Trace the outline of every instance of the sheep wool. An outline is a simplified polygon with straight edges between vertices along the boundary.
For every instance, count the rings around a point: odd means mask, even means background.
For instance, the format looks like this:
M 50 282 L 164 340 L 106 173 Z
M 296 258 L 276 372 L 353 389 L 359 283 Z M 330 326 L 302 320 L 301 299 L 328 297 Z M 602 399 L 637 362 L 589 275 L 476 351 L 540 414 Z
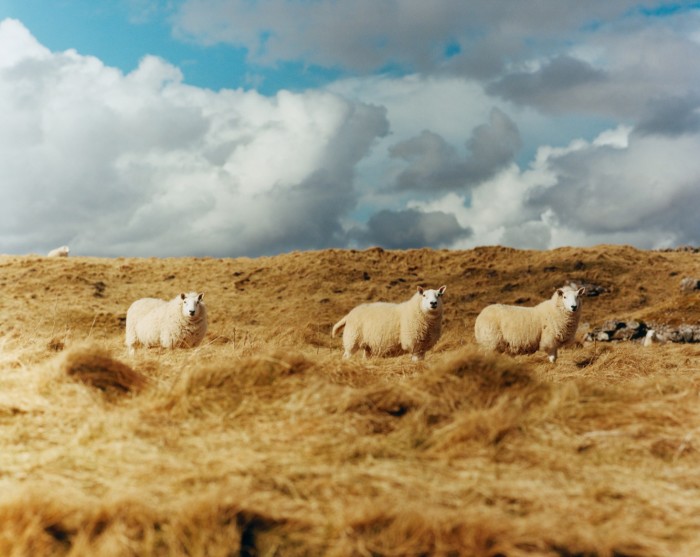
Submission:
M 47 256 L 50 257 L 66 257 L 68 256 L 70 251 L 69 246 L 66 245 L 55 248 L 48 252 Z
M 475 320 L 475 336 L 478 344 L 488 349 L 513 355 L 532 354 L 540 350 L 546 352 L 551 363 L 556 361 L 559 348 L 572 342 L 576 333 L 581 313 L 581 297 L 585 292 L 585 288 L 576 289 L 570 286 L 565 286 L 556 290 L 551 298 L 533 307 L 523 307 L 500 304 L 493 304 L 484 308 Z
M 194 347 L 200 344 L 207 332 L 207 314 L 206 307 L 203 301 L 203 293 L 191 292 L 181 294 L 169 301 L 155 298 L 143 298 L 132 303 L 127 312 L 126 321 L 126 338 L 125 342 L 130 354 L 134 354 L 134 349 L 138 344 L 148 347 L 160 345 L 165 348 L 188 347 Z
M 333 338 L 342 328 L 343 334 L 344 358 L 350 358 L 357 350 L 362 349 L 364 357 L 375 356 L 394 356 L 403 353 L 411 353 L 413 361 L 423 360 L 427 350 L 431 349 L 440 338 L 443 313 L 442 297 L 447 286 L 443 286 L 436 290 L 419 287 L 411 299 L 402 303 L 378 302 L 358 305 L 331 328 Z
M 665 338 L 661 336 L 653 329 L 649 329 L 647 332 L 645 337 L 642 342 L 644 347 L 648 347 L 663 343 L 665 342 Z

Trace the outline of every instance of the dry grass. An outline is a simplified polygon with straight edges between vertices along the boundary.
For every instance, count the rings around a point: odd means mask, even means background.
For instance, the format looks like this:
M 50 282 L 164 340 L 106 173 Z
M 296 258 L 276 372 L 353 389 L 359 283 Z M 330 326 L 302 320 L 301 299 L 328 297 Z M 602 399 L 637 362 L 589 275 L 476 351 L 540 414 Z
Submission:
M 481 307 L 495 301 L 533 305 L 566 281 L 587 281 L 607 288 L 599 297 L 586 299 L 583 321 L 595 325 L 611 317 L 699 323 L 700 293 L 681 295 L 677 285 L 684 276 L 700 276 L 697 254 L 647 252 L 617 246 L 532 252 L 493 247 L 466 251 L 328 251 L 255 259 L 121 259 L 0 257 L 2 329 L 0 343 L 0 556 L 434 555 L 602 557 L 700 555 L 700 345 L 589 344 L 563 351 L 555 367 L 542 355 L 512 358 L 481 354 L 473 345 L 472 323 Z M 342 361 L 340 341 L 329 337 L 330 326 L 356 303 L 367 300 L 404 301 L 418 283 L 433 288 L 447 283 L 444 336 L 423 363 L 412 364 L 409 357 Z M 130 301 L 145 296 L 169 297 L 193 289 L 205 291 L 211 327 L 203 345 L 193 350 L 143 350 L 131 359 L 123 345 L 123 320 Z

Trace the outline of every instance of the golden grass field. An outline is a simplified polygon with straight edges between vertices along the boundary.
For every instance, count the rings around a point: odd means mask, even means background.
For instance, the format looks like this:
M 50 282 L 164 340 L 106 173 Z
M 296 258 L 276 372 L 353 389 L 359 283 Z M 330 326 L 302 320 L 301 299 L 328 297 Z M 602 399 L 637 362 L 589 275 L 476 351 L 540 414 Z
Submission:
M 0 256 L 1 309 L 0 360 L 0 555 L 5 556 L 254 556 L 530 556 L 593 557 L 700 556 L 700 344 L 585 343 L 562 351 L 555 366 L 542 353 L 514 358 L 481 353 L 474 345 L 473 322 L 480 309 L 492 302 L 535 304 L 572 279 L 604 286 L 605 294 L 584 300 L 582 323 L 593 327 L 610 318 L 633 318 L 660 323 L 700 323 L 700 292 L 680 294 L 680 279 L 700 276 L 700 253 L 644 251 L 618 245 L 536 252 L 493 247 L 464 251 L 329 250 L 251 259 L 178 258 L 166 259 Z M 353 305 L 370 300 L 405 301 L 419 284 L 434 289 L 446 283 L 443 337 L 422 363 L 412 363 L 409 357 L 343 361 L 340 338 L 330 338 L 330 329 Z M 142 349 L 130 358 L 124 346 L 124 317 L 130 302 L 145 296 L 169 298 L 188 290 L 205 291 L 210 329 L 202 346 L 189 350 Z

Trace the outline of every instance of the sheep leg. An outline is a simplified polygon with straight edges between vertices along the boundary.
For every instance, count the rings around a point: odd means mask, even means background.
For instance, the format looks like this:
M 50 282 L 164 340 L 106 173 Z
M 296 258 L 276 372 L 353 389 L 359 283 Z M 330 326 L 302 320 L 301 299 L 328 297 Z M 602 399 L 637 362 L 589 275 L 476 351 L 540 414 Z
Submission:
M 348 343 L 344 343 L 344 352 L 343 357 L 344 359 L 348 359 L 352 357 L 357 351 L 359 347 L 355 344 Z
M 128 350 L 128 354 L 132 357 L 135 353 L 135 346 L 137 342 L 136 334 L 131 327 L 127 327 L 126 336 L 126 341 L 125 343 Z
M 553 349 L 548 352 L 548 358 L 551 363 L 555 363 L 557 358 L 557 352 L 558 352 L 556 348 Z
M 415 352 L 412 356 L 412 361 L 415 362 L 424 360 L 425 354 L 426 353 L 420 352 L 416 353 Z
M 136 341 L 136 334 L 131 325 L 131 323 L 127 323 L 126 330 L 126 335 L 125 344 L 128 349 L 129 354 L 134 354 L 134 345 Z

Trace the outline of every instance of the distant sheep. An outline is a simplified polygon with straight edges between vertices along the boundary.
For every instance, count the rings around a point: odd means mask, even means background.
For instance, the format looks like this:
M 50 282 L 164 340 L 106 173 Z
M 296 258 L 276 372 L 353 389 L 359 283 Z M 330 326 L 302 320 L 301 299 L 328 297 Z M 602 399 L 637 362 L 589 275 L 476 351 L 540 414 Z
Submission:
M 50 257 L 67 257 L 69 254 L 70 250 L 68 246 L 64 245 L 56 248 L 48 252 L 47 256 Z
M 412 354 L 412 361 L 422 360 L 426 352 L 436 344 L 440 337 L 443 312 L 442 297 L 447 287 L 443 286 L 436 290 L 419 287 L 411 299 L 400 304 L 380 302 L 361 304 L 353 309 L 332 327 L 332 337 L 343 328 L 344 358 L 350 358 L 358 349 L 363 349 L 364 357 L 397 355 L 406 352 Z
M 169 301 L 155 298 L 144 298 L 136 301 L 129 307 L 126 317 L 126 338 L 125 342 L 130 354 L 134 353 L 135 346 L 139 344 L 147 347 L 160 345 L 165 348 L 192 347 L 199 345 L 205 336 L 207 329 L 207 312 L 203 300 L 203 293 L 191 292 L 181 294 Z
M 662 344 L 666 342 L 666 338 L 658 333 L 655 329 L 648 329 L 645 337 L 643 340 L 643 347 L 649 347 L 658 344 Z
M 523 307 L 499 304 L 490 305 L 484 308 L 478 316 L 475 323 L 475 334 L 477 342 L 488 349 L 513 355 L 524 354 L 532 354 L 540 350 L 547 353 L 550 362 L 556 362 L 558 349 L 562 346 L 569 344 L 574 340 L 581 313 L 581 297 L 585 292 L 585 288 L 576 289 L 570 286 L 565 286 L 556 290 L 551 298 L 542 302 L 534 307 Z

